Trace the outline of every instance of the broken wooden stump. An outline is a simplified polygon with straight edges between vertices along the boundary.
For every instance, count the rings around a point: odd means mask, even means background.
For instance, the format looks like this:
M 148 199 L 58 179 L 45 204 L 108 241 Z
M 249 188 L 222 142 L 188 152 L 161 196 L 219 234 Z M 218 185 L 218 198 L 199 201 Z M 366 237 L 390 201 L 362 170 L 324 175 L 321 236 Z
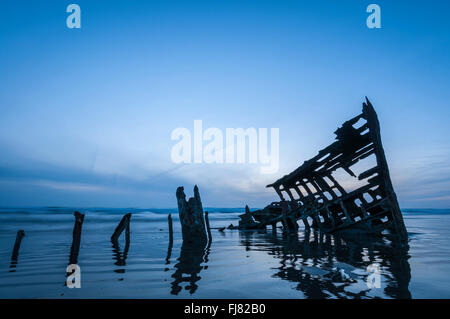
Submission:
M 247 204 L 245 207 L 245 213 L 240 215 L 239 216 L 240 220 L 238 226 L 239 229 L 258 229 L 265 228 L 265 225 L 256 222 Z
M 120 236 L 125 229 L 129 237 L 130 225 L 131 213 L 128 213 L 124 215 L 119 224 L 116 228 L 112 236 L 111 237 L 111 241 L 117 241 Z
M 111 240 L 113 248 L 113 256 L 116 261 L 115 264 L 117 266 L 125 266 L 128 253 L 130 245 L 130 225 L 131 213 L 126 213 L 122 218 L 111 237 Z M 120 237 L 125 229 L 125 244 L 123 252 L 121 252 L 119 241 L 119 237 Z M 124 273 L 126 269 L 115 269 L 114 272 L 120 273 Z
M 78 263 L 78 257 L 80 246 L 81 238 L 82 226 L 84 219 L 84 215 L 77 211 L 74 213 L 75 219 L 73 231 L 73 238 L 70 255 L 69 264 L 69 265 Z
M 198 188 L 195 184 L 194 191 L 194 197 L 191 197 L 187 202 L 183 187 L 178 187 L 176 192 L 180 221 L 182 229 L 182 235 L 183 241 L 190 242 L 204 241 L 205 242 L 207 241 L 207 237 L 203 213 L 203 209 L 201 199 L 199 193 Z
M 22 240 L 25 235 L 25 234 L 24 230 L 19 230 L 16 235 L 16 237 L 12 254 L 10 268 L 16 268 L 18 261 L 19 251 L 21 243 Z M 9 271 L 12 272 L 16 271 L 13 269 Z
M 207 266 L 202 266 L 202 263 L 207 263 L 212 239 L 207 211 L 204 218 L 202 205 L 197 185 L 194 188 L 194 197 L 186 201 L 183 187 L 178 187 L 176 194 L 177 197 L 183 240 L 178 260 L 179 262 L 173 267 L 176 269 L 172 276 L 174 280 L 171 284 L 172 288 L 170 293 L 176 295 L 182 290 L 181 283 L 188 283 L 185 287 L 192 295 L 198 287 L 197 283 L 201 278 L 198 274 L 203 269 L 207 269 Z M 172 220 L 170 216 L 169 221 L 169 229 L 172 234 Z

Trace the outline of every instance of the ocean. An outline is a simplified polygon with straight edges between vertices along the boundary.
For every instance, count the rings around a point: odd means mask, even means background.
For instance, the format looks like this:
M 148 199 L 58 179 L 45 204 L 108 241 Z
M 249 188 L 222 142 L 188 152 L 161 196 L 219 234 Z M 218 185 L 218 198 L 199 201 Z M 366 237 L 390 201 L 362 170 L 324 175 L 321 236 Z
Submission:
M 0 208 L 0 298 L 293 298 L 450 298 L 450 210 L 416 209 L 404 209 L 403 214 L 409 237 L 408 247 L 403 249 L 384 238 L 348 238 L 300 229 L 297 235 L 283 235 L 281 229 L 260 231 L 217 230 L 230 224 L 237 225 L 242 209 L 208 208 L 212 237 L 211 242 L 202 246 L 187 247 L 183 245 L 177 209 L 127 209 L 46 207 L 42 208 Z M 80 288 L 69 288 L 67 284 L 67 265 L 74 261 L 71 252 L 75 209 L 85 214 L 79 250 L 75 258 L 80 271 Z M 123 233 L 116 245 L 109 238 L 125 213 L 132 213 L 129 241 Z M 170 246 L 167 217 L 168 213 L 172 214 L 174 230 L 172 246 Z M 17 252 L 13 253 L 17 230 L 24 230 L 25 235 Z

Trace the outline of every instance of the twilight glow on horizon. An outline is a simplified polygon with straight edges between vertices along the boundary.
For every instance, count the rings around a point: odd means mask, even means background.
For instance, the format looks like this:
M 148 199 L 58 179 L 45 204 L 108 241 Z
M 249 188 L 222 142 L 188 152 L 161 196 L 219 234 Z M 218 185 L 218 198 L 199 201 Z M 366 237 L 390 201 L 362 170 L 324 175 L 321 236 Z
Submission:
M 175 189 L 181 185 L 191 197 L 193 185 L 198 184 L 204 205 L 210 207 L 262 207 L 277 199 L 276 193 L 265 186 L 293 170 L 334 140 L 334 132 L 343 122 L 360 113 L 366 95 L 379 115 L 383 143 L 393 183 L 401 208 L 450 208 L 450 129 L 448 124 L 450 93 L 450 21 L 447 16 L 450 6 L 449 1 L 375 1 L 381 8 L 382 29 L 368 29 L 366 23 L 368 1 L 250 1 L 246 0 L 188 1 L 2 1 L 0 15 L 0 206 L 169 207 L 176 207 Z M 172 130 L 182 127 L 193 131 L 195 120 L 201 120 L 205 130 L 210 127 L 225 131 L 230 128 L 279 128 L 279 170 L 273 174 L 261 174 L 259 164 L 172 163 Z M 77 3 L 81 9 L 82 29 L 69 29 L 66 25 L 68 3 Z

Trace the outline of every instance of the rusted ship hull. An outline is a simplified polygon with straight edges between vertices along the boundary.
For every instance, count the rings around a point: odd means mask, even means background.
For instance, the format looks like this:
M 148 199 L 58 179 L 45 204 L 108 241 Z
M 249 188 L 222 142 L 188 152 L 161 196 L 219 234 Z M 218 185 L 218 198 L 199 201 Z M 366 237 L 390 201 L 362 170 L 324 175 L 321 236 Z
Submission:
M 346 122 L 335 131 L 336 141 L 321 151 L 313 158 L 309 160 L 292 172 L 266 187 L 273 187 L 280 198 L 279 202 L 272 203 L 263 209 L 252 212 L 248 211 L 241 216 L 240 229 L 264 228 L 268 225 L 274 226 L 279 222 L 283 225 L 283 229 L 288 232 L 297 231 L 298 227 L 297 221 L 301 220 L 306 228 L 315 227 L 327 232 L 332 232 L 348 229 L 357 229 L 369 233 L 381 233 L 387 229 L 392 234 L 403 239 L 407 239 L 407 234 L 403 219 L 391 181 L 388 167 L 381 140 L 379 121 L 376 112 L 367 97 L 363 107 L 362 113 Z M 337 170 L 344 172 L 359 183 L 358 188 L 349 191 L 337 181 L 334 175 Z M 376 158 L 376 164 L 357 175 L 352 171 L 352 166 L 372 155 Z

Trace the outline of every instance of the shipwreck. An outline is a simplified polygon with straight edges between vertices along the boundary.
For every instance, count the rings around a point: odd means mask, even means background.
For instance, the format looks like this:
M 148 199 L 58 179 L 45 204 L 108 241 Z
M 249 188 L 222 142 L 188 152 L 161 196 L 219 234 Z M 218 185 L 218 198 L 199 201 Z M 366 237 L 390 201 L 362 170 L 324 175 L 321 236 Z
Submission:
M 362 113 L 347 121 L 335 131 L 336 141 L 322 150 L 313 158 L 304 162 L 300 167 L 267 186 L 273 188 L 280 198 L 279 202 L 273 202 L 262 209 L 251 211 L 247 206 L 245 214 L 241 214 L 238 228 L 243 230 L 252 229 L 263 229 L 270 224 L 274 230 L 278 222 L 282 224 L 283 232 L 297 232 L 299 219 L 303 222 L 305 229 L 315 228 L 327 233 L 349 230 L 377 234 L 385 233 L 403 240 L 407 240 L 407 232 L 390 177 L 389 171 L 382 144 L 378 117 L 371 103 L 367 98 L 363 104 Z M 357 185 L 356 189 L 349 190 L 343 183 L 339 183 L 334 175 L 337 170 L 345 173 L 346 177 L 354 180 Z M 352 170 L 354 165 L 370 156 L 375 157 L 374 165 L 357 174 Z
M 322 150 L 313 158 L 304 162 L 300 167 L 267 186 L 273 188 L 281 200 L 271 203 L 264 208 L 252 211 L 246 205 L 244 214 L 240 215 L 239 225 L 216 228 L 220 231 L 227 229 L 252 230 L 264 229 L 270 225 L 275 232 L 280 222 L 284 232 L 298 234 L 299 220 L 303 222 L 305 229 L 305 239 L 302 245 L 295 245 L 294 251 L 307 257 L 311 227 L 321 232 L 314 232 L 314 242 L 331 251 L 341 246 L 341 234 L 348 231 L 366 234 L 385 234 L 394 239 L 400 239 L 400 246 L 393 245 L 394 250 L 389 248 L 385 254 L 392 255 L 395 251 L 394 266 L 399 288 L 401 296 L 411 297 L 407 288 L 411 276 L 407 257 L 407 233 L 403 218 L 391 180 L 381 140 L 380 127 L 377 115 L 370 101 L 366 98 L 361 113 L 346 122 L 335 131 L 336 141 Z M 178 263 L 174 265 L 175 271 L 172 276 L 171 293 L 177 295 L 182 289 L 181 284 L 188 282 L 186 288 L 193 294 L 198 287 L 197 282 L 202 278 L 198 275 L 201 270 L 206 269 L 211 247 L 212 237 L 208 214 L 204 211 L 198 187 L 194 186 L 194 196 L 187 199 L 183 187 L 179 186 L 176 191 L 178 210 L 182 234 L 182 243 Z M 122 218 L 110 238 L 117 266 L 125 266 L 130 244 L 130 222 L 132 214 L 127 212 Z M 76 211 L 68 266 L 66 270 L 66 286 L 74 285 L 73 276 L 77 265 L 81 242 L 82 228 L 85 215 Z M 291 280 L 304 279 L 303 271 L 296 268 L 285 270 L 285 250 L 282 249 L 282 270 L 276 275 L 284 279 Z M 24 230 L 18 230 L 11 258 L 10 272 L 16 271 L 21 243 L 25 235 Z M 168 214 L 169 242 L 166 259 L 166 265 L 170 265 L 174 241 L 172 215 Z M 339 290 L 344 286 L 336 287 L 327 281 L 318 282 L 318 290 L 326 289 L 338 296 L 346 291 Z M 338 171 L 345 174 L 354 183 L 340 182 Z M 125 245 L 122 252 L 120 248 L 119 238 L 125 231 Z M 370 157 L 374 160 L 367 166 L 359 164 Z M 367 247 L 357 246 L 351 250 L 353 254 Z M 332 246 L 330 233 L 336 233 L 336 240 Z M 309 281 L 300 281 L 300 288 L 309 285 Z M 279 247 L 275 247 L 272 255 L 277 256 Z M 270 240 L 276 244 L 277 236 L 271 236 Z M 248 236 L 251 232 L 242 232 L 242 236 Z M 116 272 L 123 273 L 125 269 L 117 269 Z M 286 251 L 293 249 L 288 244 Z M 403 278 L 400 273 L 407 274 Z M 290 272 L 296 276 L 290 277 Z

